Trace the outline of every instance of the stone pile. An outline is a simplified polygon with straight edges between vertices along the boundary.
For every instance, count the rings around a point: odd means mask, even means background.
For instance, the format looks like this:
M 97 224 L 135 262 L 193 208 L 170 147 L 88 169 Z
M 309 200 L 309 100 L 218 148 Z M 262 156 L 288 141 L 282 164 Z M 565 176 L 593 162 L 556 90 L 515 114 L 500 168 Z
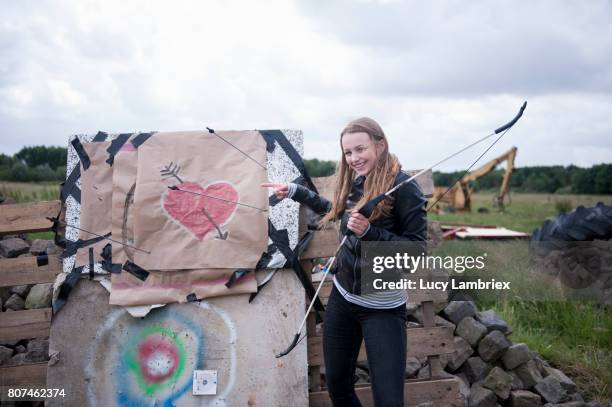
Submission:
M 8 312 L 51 307 L 53 283 L 24 285 L 0 288 L 0 311 Z M 25 338 L 20 340 L 11 341 L 6 343 L 0 343 L 0 366 L 4 367 L 48 361 L 48 351 L 49 343 L 47 338 Z M 0 242 L 0 258 L 10 258 L 36 256 L 43 254 L 58 255 L 60 250 L 53 241 L 38 239 L 31 241 L 24 236 L 23 235 L 4 236 Z
M 525 343 L 513 343 L 509 337 L 512 332 L 511 327 L 492 310 L 478 311 L 473 301 L 452 301 L 440 310 L 436 318 L 436 325 L 454 326 L 455 331 L 454 342 L 455 353 L 440 357 L 446 377 L 459 377 L 463 405 L 471 407 L 495 407 L 499 406 L 520 407 L 581 407 L 595 407 L 600 405 L 594 402 L 586 403 L 578 390 L 576 384 L 561 371 L 552 367 L 535 352 L 531 351 Z M 406 379 L 429 378 L 429 369 L 427 358 L 408 357 L 406 368 Z M 409 305 L 409 326 L 417 327 L 422 325 L 423 321 L 420 307 Z M 369 383 L 367 363 L 358 364 L 356 383 Z

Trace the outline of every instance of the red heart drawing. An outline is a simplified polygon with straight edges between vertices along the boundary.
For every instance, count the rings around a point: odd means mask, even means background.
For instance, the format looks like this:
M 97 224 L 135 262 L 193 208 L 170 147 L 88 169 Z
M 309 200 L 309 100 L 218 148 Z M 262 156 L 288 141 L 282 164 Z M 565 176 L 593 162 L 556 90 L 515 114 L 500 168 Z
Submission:
M 205 188 L 194 182 L 185 182 L 175 186 L 181 190 L 193 192 L 195 194 L 173 190 L 168 190 L 164 196 L 163 207 L 170 216 L 193 233 L 198 240 L 202 240 L 209 232 L 216 231 L 215 225 L 222 226 L 230 220 L 236 209 L 238 198 L 238 192 L 231 184 L 222 181 L 210 184 Z M 203 194 L 223 199 L 232 202 L 228 202 L 196 194 Z

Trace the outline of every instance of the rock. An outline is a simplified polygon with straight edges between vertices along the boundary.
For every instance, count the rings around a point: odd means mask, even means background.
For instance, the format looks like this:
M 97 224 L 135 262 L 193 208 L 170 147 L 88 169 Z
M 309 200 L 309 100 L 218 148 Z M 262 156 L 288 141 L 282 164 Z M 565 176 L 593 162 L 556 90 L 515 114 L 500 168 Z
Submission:
M 52 294 L 52 283 L 47 283 L 43 284 L 37 284 L 32 287 L 26 299 L 25 305 L 26 309 L 46 308 L 51 306 Z
M 488 332 L 486 327 L 482 324 L 471 317 L 466 317 L 458 324 L 456 329 L 455 334 L 461 337 L 467 341 L 472 347 L 476 347 L 481 338 L 485 336 Z
M 5 302 L 4 306 L 6 309 L 10 309 L 14 311 L 23 310 L 25 305 L 23 298 L 22 298 L 17 294 L 12 294 L 9 299 Z
M 470 395 L 468 399 L 468 403 L 470 407 L 495 407 L 497 403 L 496 395 L 490 390 L 485 388 L 478 385 L 473 385 L 470 391 Z
M 524 390 L 517 390 L 510 393 L 509 407 L 538 407 L 542 406 L 541 397 L 537 394 Z
M 526 388 L 530 388 L 534 386 L 538 382 L 542 380 L 542 376 L 536 366 L 534 360 L 530 360 L 525 363 L 521 365 L 514 369 L 514 371 L 518 376 L 523 383 Z
M 567 392 L 563 388 L 560 383 L 555 377 L 551 375 L 538 382 L 534 387 L 537 393 L 541 395 L 547 402 L 554 403 L 558 403 L 564 400 L 567 396 Z
M 47 250 L 50 248 L 53 250 L 55 245 L 53 241 L 40 239 L 34 239 L 30 247 L 30 253 L 34 255 L 48 254 Z
M 492 362 L 496 360 L 504 354 L 504 353 L 509 347 L 511 343 L 501 331 L 495 330 L 488 334 L 479 342 L 478 347 L 478 352 L 482 359 L 488 362 Z
M 434 321 L 435 326 L 448 326 L 453 328 L 454 331 L 455 329 L 456 325 L 446 319 L 435 314 Z
M 13 354 L 13 350 L 10 348 L 3 346 L 0 345 L 0 365 L 4 364 L 5 362 L 11 358 Z
M 444 308 L 443 313 L 445 317 L 456 325 L 464 318 L 474 316 L 476 313 L 476 307 L 474 303 L 470 301 L 452 301 Z
M 494 330 L 498 330 L 505 334 L 511 333 L 511 329 L 506 322 L 497 315 L 494 310 L 489 310 L 485 311 L 479 312 L 476 315 L 476 319 L 485 326 L 487 327 L 488 333 Z
M 460 392 L 466 401 L 467 400 L 468 400 L 470 393 L 470 385 L 468 380 L 465 374 L 461 373 L 455 376 L 460 379 L 459 382 L 459 388 Z
M 530 355 L 531 353 L 531 358 L 534 362 L 538 370 L 543 377 L 547 377 L 548 373 L 545 369 L 545 367 L 550 366 L 537 352 L 531 350 Z
M 430 401 L 431 402 L 427 402 L 421 403 L 415 406 L 416 407 L 435 407 L 434 403 Z
M 550 367 L 545 367 L 546 373 L 547 371 L 547 376 L 553 376 L 559 381 L 561 385 L 568 393 L 572 393 L 576 392 L 577 388 L 576 384 L 567 376 L 561 371 L 557 369 Z
M 369 383 L 369 375 L 366 371 L 362 370 L 364 369 L 356 368 L 355 375 L 356 379 L 354 383 L 357 384 L 365 384 Z
M 415 357 L 408 357 L 406 361 L 405 377 L 408 378 L 414 378 L 418 372 L 421 367 L 421 364 L 419 360 Z
M 40 362 L 48 360 L 49 343 L 49 339 L 33 339 L 28 342 L 27 348 L 27 359 L 32 362 Z
M 406 303 L 407 315 L 412 315 L 416 312 L 419 307 L 420 303 L 416 303 L 408 302 Z
M 12 366 L 17 366 L 25 364 L 27 364 L 26 355 L 25 353 L 18 353 L 20 354 L 16 354 L 7 361 L 5 362 L 5 366 L 9 367 Z
M 506 351 L 502 357 L 502 361 L 506 369 L 511 370 L 524 363 L 531 359 L 531 355 L 529 349 L 526 344 L 522 343 L 518 343 L 510 346 Z
M 4 257 L 11 258 L 17 257 L 22 254 L 28 253 L 29 249 L 27 243 L 23 240 L 19 238 L 8 238 L 0 241 L 0 255 Z
M 447 363 L 447 370 L 453 372 L 461 367 L 466 360 L 474 353 L 474 351 L 467 341 L 460 337 L 456 335 L 453 339 L 455 351 L 451 354 L 446 355 Z
M 516 373 L 517 372 L 511 371 L 506 372 L 513 377 L 513 382 L 511 388 L 511 390 L 525 390 L 525 386 L 522 381 Z
M 579 393 L 573 393 L 568 396 L 568 400 L 570 401 L 574 401 L 585 402 L 585 401 L 581 394 Z M 562 386 L 563 388 L 563 383 Z
M 509 397 L 513 380 L 512 376 L 507 373 L 502 369 L 498 367 L 494 367 L 489 373 L 484 380 L 483 387 L 487 388 L 491 390 L 495 393 L 497 397 L 504 400 Z
M 19 345 L 15 347 L 15 353 L 18 354 L 22 353 L 26 353 L 26 347 L 22 345 Z
M 0 298 L 2 301 L 2 303 L 5 303 L 11 295 L 12 294 L 11 291 L 10 287 L 1 287 L 0 290 Z
M 489 372 L 491 370 L 492 366 L 483 361 L 479 356 L 468 358 L 466 362 L 463 364 L 462 371 L 466 376 L 471 383 L 484 379 Z
M 15 286 L 11 288 L 10 292 L 18 295 L 23 298 L 27 297 L 27 293 L 28 294 L 30 290 L 30 286 L 28 285 L 18 285 L 20 286 Z

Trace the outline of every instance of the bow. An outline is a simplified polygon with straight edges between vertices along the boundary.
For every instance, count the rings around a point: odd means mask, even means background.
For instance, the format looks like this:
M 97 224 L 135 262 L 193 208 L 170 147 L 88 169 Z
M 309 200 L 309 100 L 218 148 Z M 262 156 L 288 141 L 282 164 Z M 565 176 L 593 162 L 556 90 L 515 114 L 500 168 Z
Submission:
M 493 132 L 435 163 L 429 167 L 422 170 L 398 184 L 386 192 L 375 197 L 366 203 L 359 211 L 364 217 L 369 218 L 378 204 L 403 185 L 408 183 L 439 165 L 447 161 L 474 146 L 486 140 L 495 135 L 499 135 L 494 141 L 477 159 L 469 168 L 468 171 L 503 137 L 522 116 L 527 104 L 525 100 L 516 116 L 509 122 L 493 131 Z M 328 274 L 335 262 L 336 257 L 349 236 L 353 233 L 348 229 L 333 255 L 323 269 L 323 274 L 321 280 L 302 321 L 291 343 L 287 349 L 277 354 L 276 358 L 283 357 L 293 350 L 305 336 L 300 338 L 302 330 L 306 322 L 307 318 L 322 287 Z M 447 190 L 442 196 L 448 192 Z

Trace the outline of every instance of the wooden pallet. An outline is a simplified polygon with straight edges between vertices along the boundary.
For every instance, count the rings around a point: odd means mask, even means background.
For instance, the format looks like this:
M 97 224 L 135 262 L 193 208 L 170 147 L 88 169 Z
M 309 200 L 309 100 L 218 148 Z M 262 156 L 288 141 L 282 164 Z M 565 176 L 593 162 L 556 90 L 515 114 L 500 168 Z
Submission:
M 458 404 L 460 399 L 459 384 L 458 379 L 445 377 L 440 360 L 440 356 L 454 352 L 453 328 L 448 326 L 435 326 L 435 314 L 434 303 L 446 300 L 444 292 L 432 291 L 411 293 L 410 302 L 422 303 L 424 326 L 407 329 L 407 357 L 427 357 L 429 365 L 429 378 L 421 380 L 407 380 L 404 386 L 405 402 L 406 406 L 414 406 L 429 401 L 434 402 L 435 406 L 445 407 Z M 312 312 L 307 321 L 309 380 L 309 404 L 313 407 L 332 406 L 323 382 L 321 384 L 320 368 L 323 362 L 322 338 L 317 333 L 315 316 Z M 301 257 L 302 265 L 306 271 L 312 269 L 312 260 L 331 257 L 338 246 L 338 230 L 328 229 L 315 232 L 315 235 Z M 312 179 L 322 195 L 331 199 L 334 181 L 332 177 Z M 364 406 L 373 406 L 372 390 L 370 385 L 356 386 L 356 392 Z M 321 290 L 320 295 L 322 302 L 326 304 L 332 289 L 332 281 L 326 281 Z M 363 344 L 358 357 L 358 361 L 367 361 L 367 356 Z M 305 231 L 303 209 L 300 218 L 300 235 Z M 315 281 L 315 286 L 319 283 Z
M 20 204 L 0 205 L 0 235 L 51 231 L 52 223 L 46 217 L 58 216 L 61 205 L 59 200 L 54 201 Z M 49 255 L 47 264 L 39 266 L 36 257 L 23 257 L 7 259 L 0 259 L 0 287 L 54 282 L 56 275 L 62 271 L 61 261 L 58 256 Z M 51 308 L 44 308 L 0 313 L 0 343 L 24 339 L 49 337 L 52 312 Z M 10 367 L 0 367 L 0 386 L 19 386 L 31 388 L 45 388 L 46 382 L 47 362 Z

